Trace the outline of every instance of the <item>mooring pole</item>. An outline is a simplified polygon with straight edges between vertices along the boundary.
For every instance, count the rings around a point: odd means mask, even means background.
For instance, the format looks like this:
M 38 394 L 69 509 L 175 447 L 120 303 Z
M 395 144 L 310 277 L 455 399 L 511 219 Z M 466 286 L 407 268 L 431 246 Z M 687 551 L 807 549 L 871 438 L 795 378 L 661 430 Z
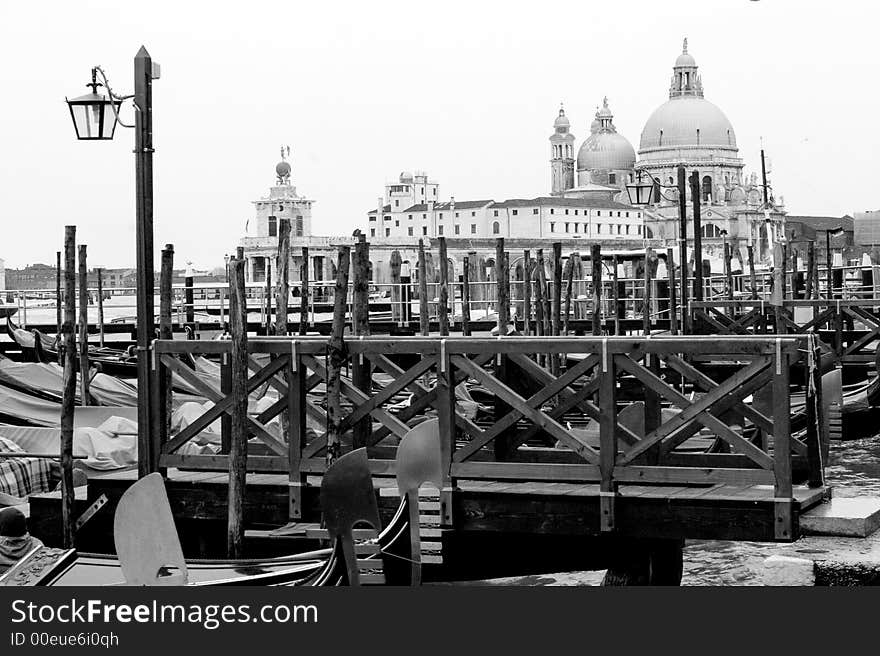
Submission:
M 88 307 L 89 303 L 87 269 L 87 246 L 83 244 L 79 246 L 79 329 L 81 406 L 90 406 L 89 381 L 88 338 Z
M 677 301 L 676 294 L 676 280 L 674 268 L 673 250 L 670 246 L 667 250 L 667 270 L 669 293 L 670 330 L 671 335 L 678 335 L 678 320 L 676 312 Z
M 344 343 L 344 332 L 346 320 L 346 306 L 349 276 L 350 246 L 340 246 L 337 263 L 337 274 L 334 291 L 334 308 L 331 335 L 328 345 L 327 404 L 327 440 L 326 463 L 329 467 L 341 454 L 342 418 L 341 395 L 341 371 L 346 359 Z
M 365 235 L 360 235 L 355 245 L 354 260 L 353 306 L 354 310 L 352 333 L 355 337 L 365 337 L 370 335 L 369 314 L 369 245 L 366 241 Z M 369 397 L 372 383 L 370 361 L 363 355 L 351 357 L 352 383 Z M 353 426 L 353 448 L 356 449 L 368 445 L 371 433 L 372 418 L 367 416 Z
M 602 275 L 601 250 L 599 244 L 591 244 L 591 251 L 592 278 L 593 296 L 592 321 L 592 332 L 594 336 L 598 336 L 602 334 L 602 315 L 601 311 L 602 293 Z
M 523 335 L 528 336 L 531 334 L 531 308 L 532 296 L 531 292 L 532 288 L 531 279 L 531 265 L 530 250 L 526 248 L 523 252 Z
M 426 262 L 424 246 L 424 241 L 420 238 L 418 250 L 419 304 L 420 316 L 420 331 L 422 336 L 429 336 L 429 324 L 426 271 Z
M 391 254 L 390 259 L 391 299 L 391 320 L 399 325 L 402 323 L 401 288 L 401 271 L 402 259 L 398 250 L 394 250 Z
M 704 300 L 703 262 L 702 257 L 701 210 L 700 187 L 699 173 L 695 170 L 691 176 L 691 188 L 693 211 L 694 245 L 695 278 L 694 283 L 694 294 L 695 300 L 699 302 Z
M 155 461 L 151 451 L 153 435 L 150 386 L 150 344 L 154 336 L 154 280 L 153 249 L 153 155 L 152 124 L 152 81 L 153 65 L 151 57 L 145 48 L 141 47 L 134 60 L 134 101 L 139 110 L 135 114 L 136 119 L 135 142 L 136 168 L 136 213 L 137 275 L 137 354 L 138 404 L 138 472 L 141 477 L 151 473 L 151 463 Z
M 61 346 L 62 314 L 62 297 L 61 286 L 62 270 L 61 266 L 62 260 L 62 252 L 57 250 L 56 255 L 56 342 L 58 345 L 58 360 L 60 365 L 62 363 L 63 353 Z
M 76 351 L 74 334 L 76 317 L 76 247 L 75 242 L 76 226 L 66 226 L 64 246 L 65 264 L 65 310 L 62 328 L 63 344 L 62 350 L 64 360 L 61 422 L 61 446 L 60 450 L 61 464 L 62 527 L 63 547 L 68 548 L 74 547 L 74 511 L 75 497 L 72 472 L 73 464 L 73 431 L 76 388 Z
M 679 244 L 680 290 L 681 326 L 683 335 L 690 333 L 690 320 L 688 302 L 688 266 L 687 243 L 687 227 L 686 172 L 684 166 L 680 165 L 677 168 L 677 179 L 679 210 Z
M 498 335 L 503 336 L 507 334 L 507 327 L 509 323 L 509 289 L 506 284 L 506 274 L 505 240 L 502 236 L 496 239 L 496 252 L 495 265 L 497 296 L 497 319 Z
M 618 267 L 619 267 L 618 255 L 612 255 L 612 301 L 614 309 L 614 335 L 620 335 L 620 322 L 622 311 L 625 309 L 620 300 L 620 287 Z
M 310 295 L 309 284 L 310 277 L 309 266 L 309 247 L 302 247 L 302 253 L 301 286 L 299 333 L 301 335 L 306 335 L 309 322 L 309 299 Z
M 446 237 L 439 237 L 439 277 L 440 277 L 438 298 L 439 302 L 438 309 L 438 317 L 440 336 L 449 336 L 449 313 L 448 315 L 449 293 L 448 259 Z
M 156 460 L 154 464 L 154 471 L 159 471 L 159 458 L 162 447 L 170 437 L 171 421 L 173 411 L 172 402 L 172 378 L 171 371 L 157 362 L 156 381 L 154 426 L 157 432 L 155 441 L 154 456 Z M 166 244 L 161 254 L 160 287 L 159 338 L 163 340 L 173 340 L 172 323 L 172 310 L 173 294 L 172 290 L 173 274 L 173 262 L 174 248 L 173 244 Z
M 264 325 L 265 335 L 268 336 L 272 334 L 272 299 L 273 293 L 271 279 L 272 267 L 270 257 L 265 258 L 265 289 L 264 293 L 265 299 L 265 323 Z
M 248 403 L 247 380 L 248 376 L 247 303 L 245 288 L 244 260 L 238 257 L 229 262 L 229 270 L 231 353 L 232 402 L 231 441 L 228 462 L 229 485 L 228 492 L 227 557 L 240 559 L 243 554 L 244 530 L 243 505 L 247 475 L 248 439 L 247 414 Z
M 278 246 L 276 265 L 276 302 L 275 335 L 280 336 L 286 336 L 288 332 L 289 271 L 290 257 L 290 218 L 282 218 L 279 223 Z M 308 269 L 307 264 L 303 269 Z
M 571 312 L 571 305 L 573 290 L 574 270 L 575 272 L 574 261 L 580 259 L 580 253 L 576 251 L 569 255 L 564 272 L 564 276 L 566 280 L 566 284 L 564 306 L 563 331 L 565 335 L 569 335 L 569 328 Z
M 103 348 L 105 344 L 104 317 L 103 302 L 103 292 L 102 269 L 101 267 L 96 268 L 97 278 L 97 292 L 98 314 L 99 342 L 100 346 Z
M 462 336 L 470 336 L 470 275 L 471 261 L 469 256 L 463 256 L 462 284 Z
M 550 300 L 550 292 L 548 288 L 546 277 L 546 269 L 543 249 L 538 249 L 536 253 L 537 255 L 537 268 L 538 286 L 540 287 L 541 321 L 542 325 L 540 335 L 551 335 Z

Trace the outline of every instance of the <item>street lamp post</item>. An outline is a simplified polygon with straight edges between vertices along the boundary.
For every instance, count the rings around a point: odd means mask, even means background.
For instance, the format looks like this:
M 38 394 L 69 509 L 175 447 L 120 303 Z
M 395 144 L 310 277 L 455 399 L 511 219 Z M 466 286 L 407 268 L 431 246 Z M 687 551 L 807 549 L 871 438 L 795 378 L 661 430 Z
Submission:
M 158 463 L 158 454 L 153 452 L 149 352 L 154 333 L 153 203 L 153 183 L 152 160 L 153 151 L 152 126 L 152 80 L 159 78 L 159 67 L 153 60 L 143 45 L 134 58 L 134 96 L 118 96 L 113 93 L 101 68 L 96 66 L 92 71 L 91 94 L 67 101 L 78 140 L 108 140 L 113 138 L 116 123 L 135 129 L 136 192 L 137 336 L 138 423 L 138 470 L 141 477 L 156 470 Z M 133 98 L 136 119 L 134 127 L 125 124 L 118 118 L 122 100 Z M 104 86 L 108 93 L 106 97 L 96 92 L 98 86 Z M 97 82 L 97 73 L 102 75 L 103 85 Z

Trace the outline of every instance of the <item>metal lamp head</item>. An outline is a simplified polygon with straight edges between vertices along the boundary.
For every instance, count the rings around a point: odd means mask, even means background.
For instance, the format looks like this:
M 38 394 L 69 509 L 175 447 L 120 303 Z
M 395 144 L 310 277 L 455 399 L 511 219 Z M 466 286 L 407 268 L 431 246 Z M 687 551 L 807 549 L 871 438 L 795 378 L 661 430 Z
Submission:
M 64 98 L 68 105 L 78 140 L 111 140 L 114 135 L 117 121 L 116 117 L 123 102 L 97 92 L 97 88 L 104 86 L 96 81 L 96 70 L 92 69 L 92 81 L 85 86 L 91 87 L 91 92 L 73 99 Z M 115 105 L 115 112 L 111 105 Z

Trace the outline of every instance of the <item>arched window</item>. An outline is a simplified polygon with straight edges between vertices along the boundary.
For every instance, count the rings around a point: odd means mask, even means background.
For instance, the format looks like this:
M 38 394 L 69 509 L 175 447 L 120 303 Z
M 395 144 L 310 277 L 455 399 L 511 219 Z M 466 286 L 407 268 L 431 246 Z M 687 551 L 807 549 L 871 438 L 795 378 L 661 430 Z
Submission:
M 705 238 L 717 238 L 721 236 L 721 231 L 717 225 L 709 223 L 702 226 L 701 231 L 701 236 Z
M 703 176 L 702 183 L 702 187 L 701 200 L 704 202 L 710 202 L 712 193 L 712 180 L 711 176 Z
M 498 221 L 494 221 L 492 225 L 492 233 L 495 234 L 500 234 L 500 224 Z

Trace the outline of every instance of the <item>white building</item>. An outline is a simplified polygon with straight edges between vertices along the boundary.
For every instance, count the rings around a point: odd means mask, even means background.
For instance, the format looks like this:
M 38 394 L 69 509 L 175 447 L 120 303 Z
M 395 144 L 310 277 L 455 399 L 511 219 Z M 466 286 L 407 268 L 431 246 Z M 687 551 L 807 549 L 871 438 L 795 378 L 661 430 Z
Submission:
M 597 185 L 571 190 L 564 196 L 546 196 L 527 199 L 511 199 L 499 202 L 489 199 L 458 201 L 453 197 L 445 201 L 420 201 L 421 197 L 436 198 L 440 187 L 423 173 L 411 174 L 404 171 L 396 182 L 387 184 L 380 214 L 379 207 L 368 212 L 367 239 L 425 238 L 432 239 L 437 237 L 477 239 L 508 237 L 523 239 L 551 240 L 588 238 L 594 240 L 643 239 L 643 210 L 611 198 L 617 191 Z
M 5 265 L 4 260 L 0 257 L 0 290 L 5 290 L 6 288 Z

